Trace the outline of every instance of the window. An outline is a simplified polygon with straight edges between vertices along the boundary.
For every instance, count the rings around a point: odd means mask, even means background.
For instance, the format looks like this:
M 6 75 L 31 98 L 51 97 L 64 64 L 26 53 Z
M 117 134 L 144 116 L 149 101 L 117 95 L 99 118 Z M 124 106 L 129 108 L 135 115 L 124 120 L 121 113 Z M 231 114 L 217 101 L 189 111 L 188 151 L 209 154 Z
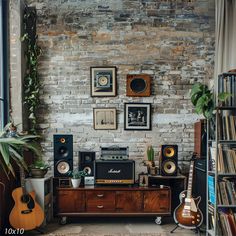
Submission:
M 8 91 L 7 62 L 7 2 L 9 1 L 4 0 L 0 0 L 0 131 L 6 123 L 8 119 Z

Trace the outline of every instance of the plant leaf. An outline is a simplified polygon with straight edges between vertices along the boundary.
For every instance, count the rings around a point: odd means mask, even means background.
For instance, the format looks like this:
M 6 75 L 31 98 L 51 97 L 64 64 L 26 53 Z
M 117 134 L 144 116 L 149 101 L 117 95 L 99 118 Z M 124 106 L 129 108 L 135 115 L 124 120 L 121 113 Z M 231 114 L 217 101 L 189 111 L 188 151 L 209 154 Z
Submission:
M 225 101 L 230 97 L 233 95 L 231 93 L 223 92 L 218 94 L 218 99 L 223 102 L 224 101 Z
M 0 143 L 0 152 L 3 158 L 4 162 L 6 165 L 7 166 L 9 165 L 10 161 L 10 155 L 8 147 L 9 146 L 5 143 Z

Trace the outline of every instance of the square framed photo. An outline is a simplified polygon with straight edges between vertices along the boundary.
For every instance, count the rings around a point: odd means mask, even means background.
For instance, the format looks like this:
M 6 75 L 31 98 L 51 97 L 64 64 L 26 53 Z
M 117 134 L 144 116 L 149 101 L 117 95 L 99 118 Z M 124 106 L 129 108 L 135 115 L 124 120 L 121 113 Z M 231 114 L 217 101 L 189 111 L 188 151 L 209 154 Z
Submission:
M 142 187 L 148 187 L 149 184 L 148 179 L 148 174 L 142 173 L 140 173 L 139 176 L 139 181 L 138 179 L 139 183 L 139 186 Z
M 151 103 L 125 103 L 124 112 L 124 129 L 127 130 L 151 130 Z
M 93 115 L 94 119 L 93 124 L 94 122 L 94 129 L 97 130 L 108 130 L 117 129 L 116 116 L 116 108 L 94 108 L 93 111 Z
M 90 68 L 91 84 L 91 96 L 94 97 L 101 97 L 116 96 L 116 89 L 117 91 L 116 85 L 117 81 L 116 80 L 116 67 L 92 67 Z

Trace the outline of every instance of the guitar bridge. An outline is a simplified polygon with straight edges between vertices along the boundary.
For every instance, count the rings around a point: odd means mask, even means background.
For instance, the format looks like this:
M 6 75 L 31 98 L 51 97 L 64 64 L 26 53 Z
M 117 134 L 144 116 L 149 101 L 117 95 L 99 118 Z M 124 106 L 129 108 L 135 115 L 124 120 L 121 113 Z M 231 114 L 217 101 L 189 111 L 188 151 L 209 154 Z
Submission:
M 24 214 L 28 214 L 32 212 L 32 210 L 30 209 L 26 210 L 22 210 L 21 213 Z

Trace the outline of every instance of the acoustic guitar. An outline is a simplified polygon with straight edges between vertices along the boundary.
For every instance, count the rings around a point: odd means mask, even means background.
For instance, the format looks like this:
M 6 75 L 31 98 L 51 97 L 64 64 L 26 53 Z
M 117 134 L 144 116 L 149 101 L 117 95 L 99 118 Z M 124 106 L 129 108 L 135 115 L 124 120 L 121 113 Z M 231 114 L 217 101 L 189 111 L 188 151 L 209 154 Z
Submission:
M 11 226 L 16 229 L 21 229 L 22 227 L 25 231 L 30 230 L 32 230 L 38 227 L 43 223 L 44 219 L 44 213 L 42 209 L 39 204 L 35 201 L 35 192 L 33 191 L 29 193 L 26 192 L 25 185 L 25 177 L 24 170 L 20 168 L 21 186 L 13 190 L 12 194 L 15 204 L 10 214 L 9 219 Z
M 178 226 L 189 229 L 194 229 L 199 228 L 203 221 L 203 215 L 201 211 L 198 206 L 201 200 L 201 198 L 199 195 L 197 198 L 193 198 L 192 195 L 192 189 L 193 175 L 194 161 L 192 160 L 190 164 L 190 169 L 189 173 L 188 186 L 187 190 L 182 191 L 179 196 L 180 202 L 180 203 L 176 208 L 174 211 L 174 219 Z

